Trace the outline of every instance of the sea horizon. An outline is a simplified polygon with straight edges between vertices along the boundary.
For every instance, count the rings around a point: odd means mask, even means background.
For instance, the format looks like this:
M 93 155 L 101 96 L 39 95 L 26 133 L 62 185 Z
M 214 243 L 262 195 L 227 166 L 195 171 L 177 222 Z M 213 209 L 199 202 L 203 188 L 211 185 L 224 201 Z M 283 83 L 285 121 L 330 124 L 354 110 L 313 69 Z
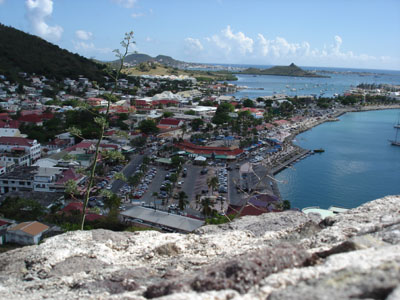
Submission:
M 313 70 L 315 69 L 321 71 L 325 70 L 330 71 L 341 70 L 346 71 L 363 72 L 367 72 L 376 73 L 376 71 L 396 72 L 400 77 L 400 69 L 373 69 L 369 68 L 339 67 L 317 66 L 307 66 L 299 65 L 294 62 L 293 63 L 297 66 L 304 69 L 309 70 Z M 229 63 L 207 63 L 193 62 L 189 63 L 194 64 L 220 66 L 232 67 L 239 68 L 243 68 L 254 67 L 264 69 L 277 66 L 287 66 L 291 64 L 251 64 Z

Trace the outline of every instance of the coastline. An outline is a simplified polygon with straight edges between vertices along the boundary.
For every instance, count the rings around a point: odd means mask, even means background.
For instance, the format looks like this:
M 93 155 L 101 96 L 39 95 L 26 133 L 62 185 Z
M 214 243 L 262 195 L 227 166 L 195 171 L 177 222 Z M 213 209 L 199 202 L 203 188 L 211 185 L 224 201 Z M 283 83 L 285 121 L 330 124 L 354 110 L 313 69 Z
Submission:
M 298 135 L 313 128 L 326 122 L 339 121 L 338 117 L 350 112 L 362 112 L 378 110 L 400 109 L 400 104 L 395 104 L 393 105 L 376 105 L 347 108 L 341 109 L 329 116 L 325 116 L 315 122 L 311 122 L 305 126 L 300 127 L 300 128 L 285 138 L 283 144 L 286 146 L 291 146 L 294 150 L 281 160 L 277 163 L 280 165 L 271 166 L 272 173 L 274 176 L 296 162 L 307 157 L 308 156 L 313 153 L 311 149 L 304 149 L 294 144 L 293 141 L 296 137 Z

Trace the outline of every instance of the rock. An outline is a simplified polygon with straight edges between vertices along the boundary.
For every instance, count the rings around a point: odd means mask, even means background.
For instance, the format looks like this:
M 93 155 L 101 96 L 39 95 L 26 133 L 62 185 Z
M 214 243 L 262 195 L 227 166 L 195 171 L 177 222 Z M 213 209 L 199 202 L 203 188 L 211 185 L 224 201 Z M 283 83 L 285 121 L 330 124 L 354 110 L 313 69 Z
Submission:
M 368 203 L 344 213 L 322 220 L 293 211 L 240 218 L 228 224 L 202 227 L 192 234 L 164 234 L 153 231 L 145 231 L 136 233 L 101 230 L 70 232 L 49 238 L 39 245 L 20 248 L 0 255 L 0 284 L 1 298 L 8 299 L 140 299 L 161 297 L 168 300 L 185 299 L 383 299 L 398 299 L 400 292 L 400 196 L 389 196 Z

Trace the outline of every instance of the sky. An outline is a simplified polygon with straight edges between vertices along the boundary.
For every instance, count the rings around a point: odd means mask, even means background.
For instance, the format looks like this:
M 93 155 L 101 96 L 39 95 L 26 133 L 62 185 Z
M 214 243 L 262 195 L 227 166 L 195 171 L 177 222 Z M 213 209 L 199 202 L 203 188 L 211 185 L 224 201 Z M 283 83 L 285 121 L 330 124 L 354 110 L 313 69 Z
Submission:
M 176 59 L 190 62 L 209 63 L 271 65 L 287 65 L 293 62 L 300 66 L 333 67 L 400 70 L 400 0 L 245 0 L 67 0 L 0 0 L 0 23 L 41 37 L 46 40 L 70 51 L 86 57 L 107 61 L 115 59 L 112 50 L 118 48 L 125 32 L 133 31 L 135 43 L 131 50 L 155 56 L 160 54 L 171 56 Z

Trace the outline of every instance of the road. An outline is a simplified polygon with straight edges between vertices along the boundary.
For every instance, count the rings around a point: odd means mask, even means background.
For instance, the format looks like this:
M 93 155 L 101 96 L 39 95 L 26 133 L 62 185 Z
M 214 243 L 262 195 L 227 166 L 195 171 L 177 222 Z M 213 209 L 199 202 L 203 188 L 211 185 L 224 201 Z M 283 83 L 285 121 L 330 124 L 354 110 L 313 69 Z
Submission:
M 132 155 L 131 158 L 130 162 L 126 165 L 122 171 L 126 178 L 130 177 L 136 170 L 137 166 L 142 163 L 144 155 Z M 111 190 L 113 193 L 117 193 L 121 187 L 125 184 L 125 182 L 121 180 L 116 180 L 112 183 L 112 187 Z

